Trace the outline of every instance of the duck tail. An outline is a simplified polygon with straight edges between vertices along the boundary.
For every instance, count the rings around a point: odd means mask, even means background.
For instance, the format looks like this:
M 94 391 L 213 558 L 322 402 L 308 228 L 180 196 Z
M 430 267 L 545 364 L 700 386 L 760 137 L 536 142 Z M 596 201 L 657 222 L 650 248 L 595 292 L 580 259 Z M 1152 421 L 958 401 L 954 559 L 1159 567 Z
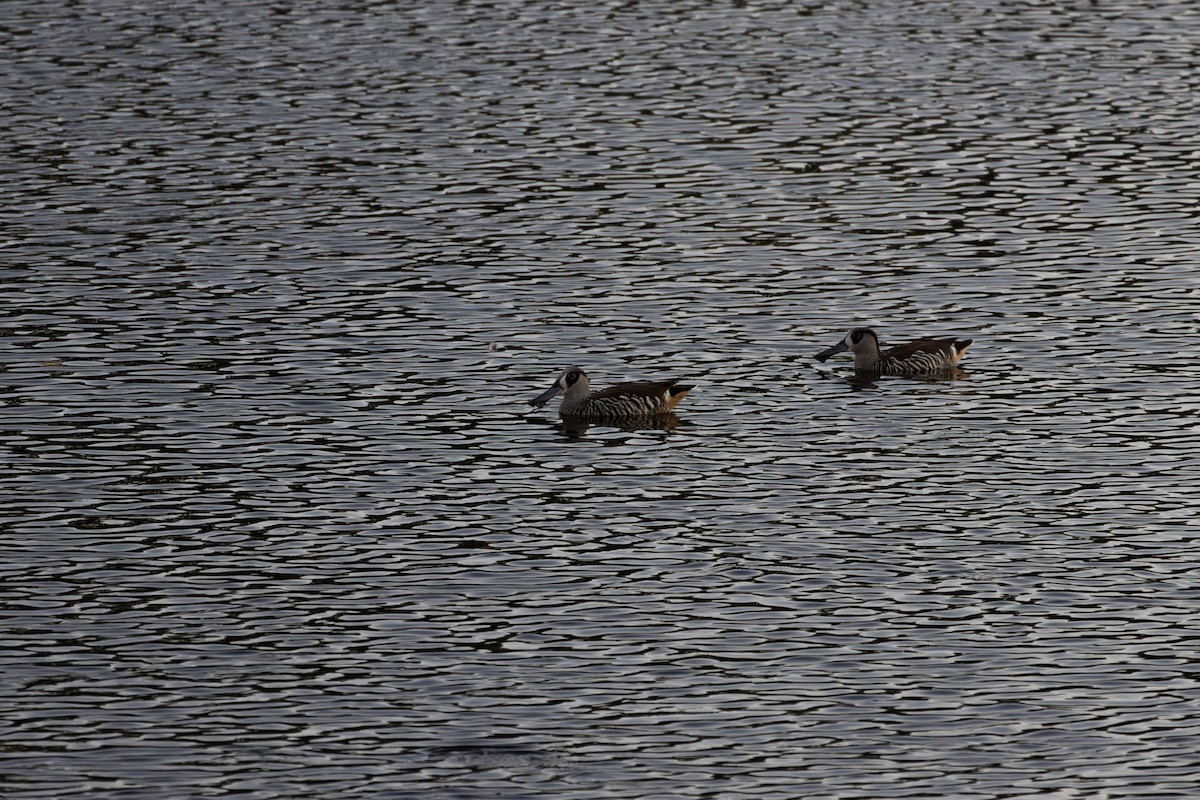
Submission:
M 669 409 L 675 408 L 687 395 L 694 388 L 694 385 L 677 385 L 671 386 L 668 390 L 668 397 L 666 403 Z

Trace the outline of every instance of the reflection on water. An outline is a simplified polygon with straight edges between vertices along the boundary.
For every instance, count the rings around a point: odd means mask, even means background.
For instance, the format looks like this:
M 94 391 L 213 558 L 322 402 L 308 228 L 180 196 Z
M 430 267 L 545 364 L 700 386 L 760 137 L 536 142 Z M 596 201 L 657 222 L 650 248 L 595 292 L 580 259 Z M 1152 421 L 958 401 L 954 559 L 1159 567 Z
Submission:
M 548 426 L 572 438 L 585 436 L 591 428 L 614 429 L 625 432 L 656 431 L 671 431 L 681 427 L 688 428 L 691 424 L 672 412 L 657 414 L 625 417 L 616 419 L 599 421 L 576 417 L 564 417 L 554 422 L 544 417 L 530 416 L 530 421 Z
M 532 747 L 500 743 L 465 744 L 429 748 L 424 751 L 430 766 L 438 768 L 502 768 L 506 769 L 568 767 L 571 761 L 552 751 L 542 750 Z
M 968 379 L 969 373 L 961 367 L 925 375 L 884 376 L 877 373 L 843 369 L 830 369 L 817 367 L 814 371 L 824 379 L 844 382 L 854 390 L 879 389 L 883 382 L 913 382 L 931 384 L 939 384 Z
M 495 2 L 479 8 L 442 3 L 127 4 L 101 1 L 6 4 L 6 121 L 0 446 L 5 449 L 0 741 L 9 797 L 671 797 L 1192 796 L 1199 706 L 1195 523 L 1199 369 L 1178 347 L 1197 332 L 1197 67 L 1178 6 L 1116 2 L 1095 8 L 950 2 L 848 4 Z M 669 425 L 574 425 L 524 405 L 546 364 L 586 363 L 602 375 L 685 375 L 700 387 Z M 958 379 L 870 378 L 815 367 L 809 356 L 854 323 L 899 331 L 954 331 L 977 340 Z

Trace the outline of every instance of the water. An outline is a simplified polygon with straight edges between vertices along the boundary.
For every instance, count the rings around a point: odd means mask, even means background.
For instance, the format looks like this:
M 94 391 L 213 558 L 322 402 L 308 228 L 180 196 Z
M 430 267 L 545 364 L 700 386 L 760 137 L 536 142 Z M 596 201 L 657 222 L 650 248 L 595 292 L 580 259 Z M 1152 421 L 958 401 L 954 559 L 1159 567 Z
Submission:
M 641 798 L 1159 797 L 1192 795 L 1200 761 L 1196 525 L 1200 369 L 1190 351 L 1200 309 L 1197 14 L 1189 5 L 944 3 L 213 3 L 9 3 L 0 33 L 5 65 L 0 445 L 5 448 L 0 735 L 4 797 Z M 676 376 L 696 385 L 672 429 L 570 428 L 525 404 L 570 364 L 584 365 L 596 384 Z M 885 342 L 931 334 L 975 337 L 960 379 L 855 381 L 845 358 L 819 366 L 810 358 L 860 323 L 876 326 Z

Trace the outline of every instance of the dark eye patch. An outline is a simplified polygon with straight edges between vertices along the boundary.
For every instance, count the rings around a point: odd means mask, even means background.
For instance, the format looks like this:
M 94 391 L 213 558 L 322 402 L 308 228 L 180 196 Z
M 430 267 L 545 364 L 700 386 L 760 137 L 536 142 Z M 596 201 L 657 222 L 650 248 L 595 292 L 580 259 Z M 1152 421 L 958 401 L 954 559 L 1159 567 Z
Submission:
M 568 384 L 573 384 L 577 381 L 579 377 L 579 372 L 573 371 L 567 374 L 567 380 Z
M 858 343 L 863 337 L 863 332 L 855 332 L 852 336 L 852 342 Z

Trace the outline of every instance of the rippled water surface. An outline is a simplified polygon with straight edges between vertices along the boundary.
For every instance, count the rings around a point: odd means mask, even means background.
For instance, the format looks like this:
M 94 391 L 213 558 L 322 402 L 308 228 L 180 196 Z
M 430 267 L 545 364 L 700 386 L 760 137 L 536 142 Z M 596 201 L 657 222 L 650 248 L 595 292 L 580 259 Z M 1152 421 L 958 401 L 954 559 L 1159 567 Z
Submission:
M 5 127 L 0 187 L 4 529 L 0 575 L 0 771 L 4 798 L 617 798 L 1194 797 L 1200 765 L 1200 555 L 1197 545 L 1200 252 L 1200 14 L 1193 5 L 1150 2 L 727 2 L 123 3 L 7 3 L 0 29 Z M 566 426 L 525 404 L 569 364 L 583 364 L 597 384 L 675 376 L 695 385 L 671 430 Z M 977 340 L 957 380 L 855 379 L 844 356 L 820 366 L 810 357 L 862 323 L 892 342 L 935 333 Z

